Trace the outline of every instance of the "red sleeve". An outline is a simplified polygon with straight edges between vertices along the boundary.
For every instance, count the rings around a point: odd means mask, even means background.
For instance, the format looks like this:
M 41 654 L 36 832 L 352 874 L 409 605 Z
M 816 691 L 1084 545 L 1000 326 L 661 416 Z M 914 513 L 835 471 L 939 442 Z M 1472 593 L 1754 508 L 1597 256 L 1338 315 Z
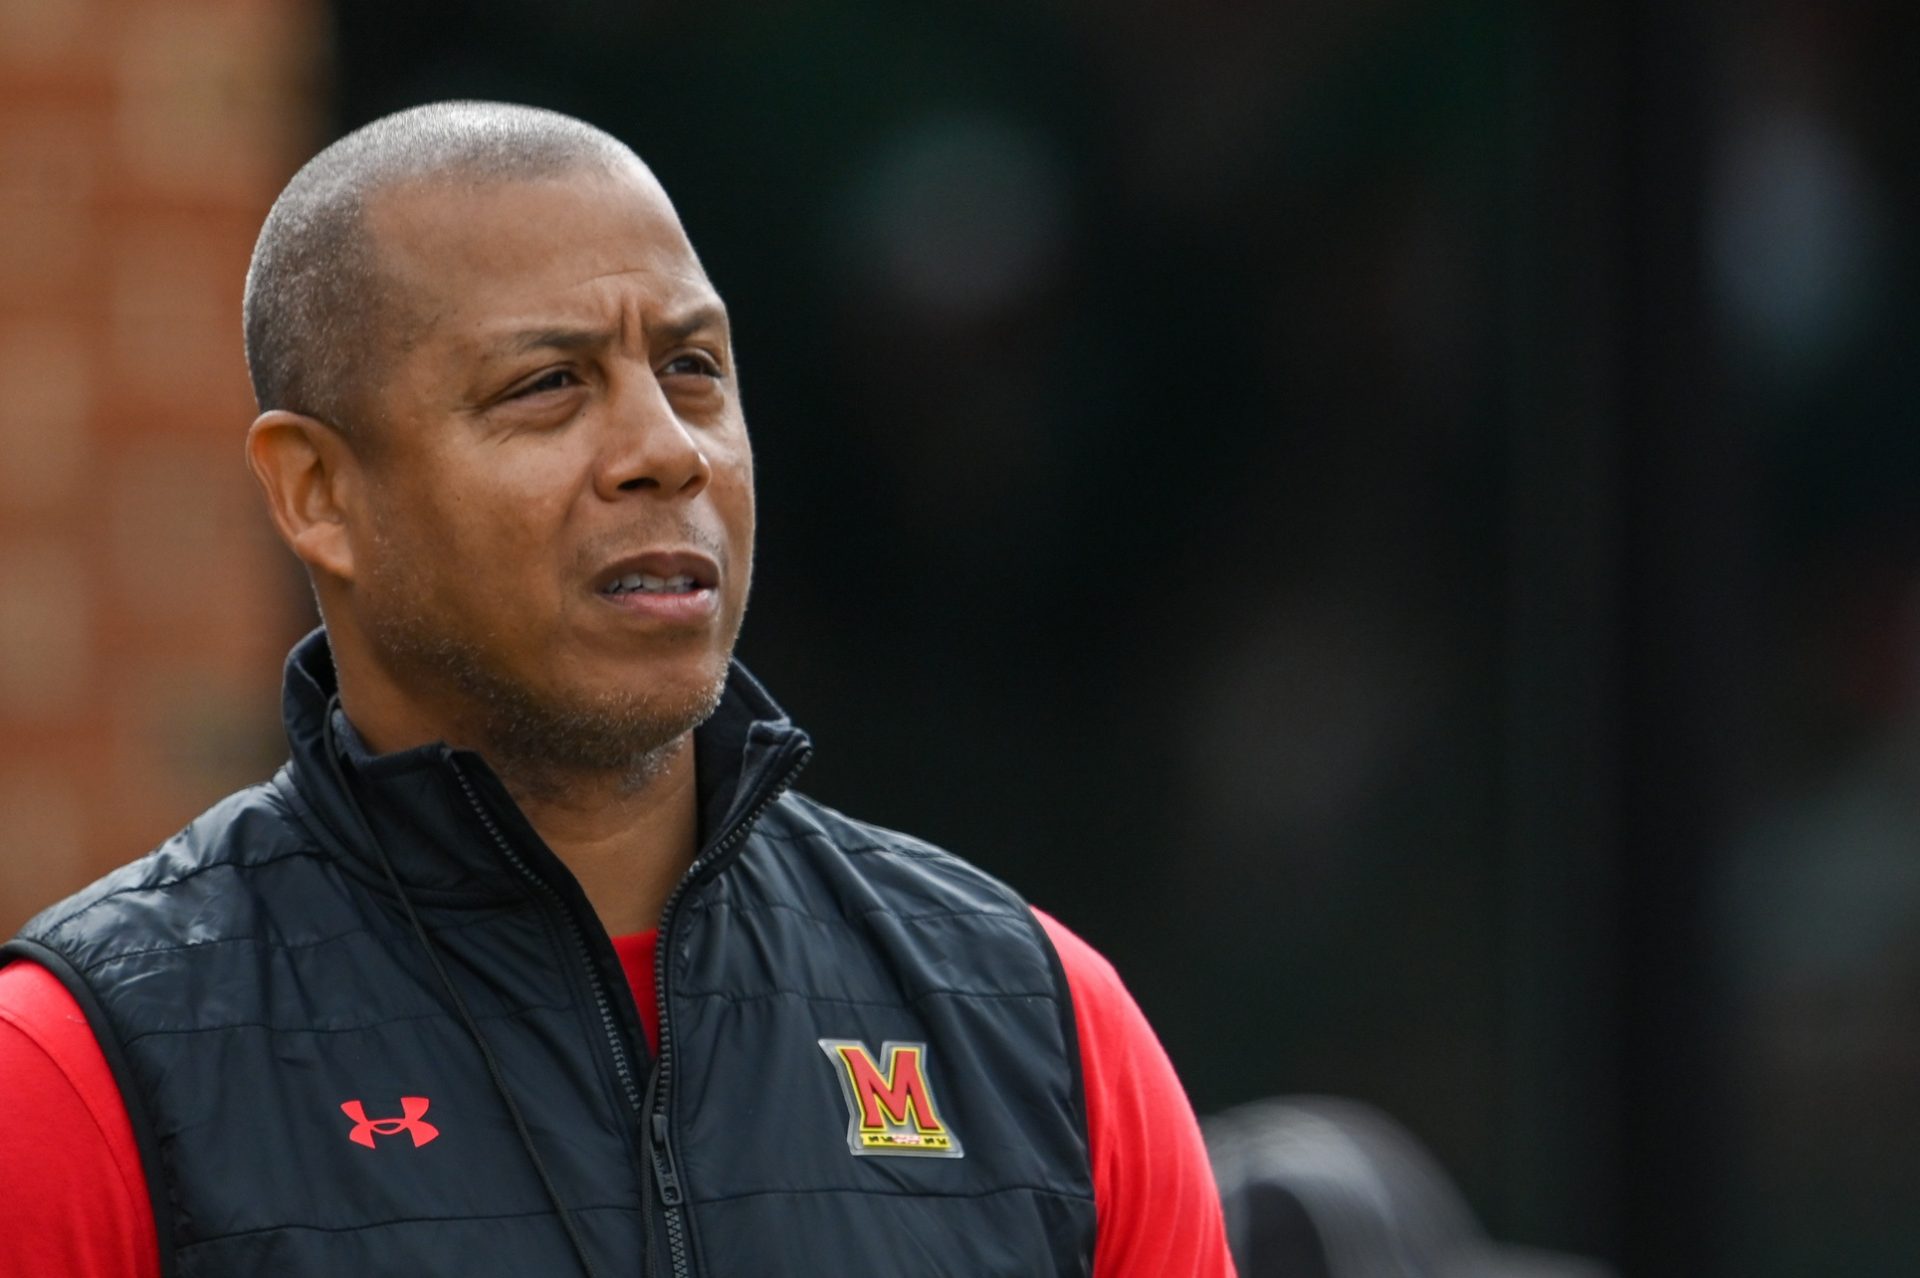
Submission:
M 60 1275 L 64 1278 L 157 1278 L 160 1264 L 148 1193 L 134 1135 L 116 1084 L 81 1009 L 60 982 L 44 968 L 26 961 L 0 968 L 0 1091 L 6 1110 L 0 1120 L 0 1273 Z
M 1220 1201 L 1196 1119 L 1166 1053 L 1110 963 L 1052 917 L 1034 910 L 1060 956 L 1074 1004 L 1084 1073 L 1098 1230 L 1093 1278 L 1122 1278 L 1150 1274 L 1160 1278 L 1232 1278 L 1235 1271 L 1227 1246 Z

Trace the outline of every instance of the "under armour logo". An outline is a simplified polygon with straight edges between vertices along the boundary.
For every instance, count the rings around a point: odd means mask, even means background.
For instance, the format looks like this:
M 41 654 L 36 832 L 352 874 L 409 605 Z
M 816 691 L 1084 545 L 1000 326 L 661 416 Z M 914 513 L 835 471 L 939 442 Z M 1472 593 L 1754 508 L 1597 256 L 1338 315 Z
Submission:
M 404 1131 L 411 1135 L 416 1148 L 436 1139 L 440 1133 L 437 1127 L 423 1120 L 430 1104 L 428 1097 L 401 1097 L 403 1118 L 367 1119 L 362 1101 L 356 1099 L 341 1103 L 340 1108 L 356 1125 L 349 1135 L 350 1140 L 370 1148 L 375 1147 L 377 1135 L 395 1135 Z

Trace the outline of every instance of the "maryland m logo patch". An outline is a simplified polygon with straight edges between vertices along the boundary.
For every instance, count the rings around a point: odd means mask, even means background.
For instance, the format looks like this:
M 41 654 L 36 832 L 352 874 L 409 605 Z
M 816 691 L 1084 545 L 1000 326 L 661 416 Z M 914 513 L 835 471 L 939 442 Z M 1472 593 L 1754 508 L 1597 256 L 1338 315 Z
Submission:
M 848 1146 L 854 1155 L 896 1155 L 955 1158 L 963 1157 L 962 1147 L 937 1110 L 926 1072 L 926 1044 L 885 1041 L 882 1047 L 883 1069 L 863 1041 L 821 1038 L 818 1044 L 834 1064 L 849 1109 Z

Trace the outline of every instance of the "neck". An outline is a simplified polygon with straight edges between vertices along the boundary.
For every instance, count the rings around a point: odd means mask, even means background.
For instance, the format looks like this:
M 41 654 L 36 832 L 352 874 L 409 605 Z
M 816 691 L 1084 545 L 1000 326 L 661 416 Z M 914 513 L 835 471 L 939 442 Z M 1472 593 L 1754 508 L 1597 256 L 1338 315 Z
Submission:
M 495 771 L 536 832 L 576 877 L 608 933 L 620 935 L 656 927 L 663 904 L 697 853 L 699 819 L 692 734 L 688 731 L 617 770 L 569 768 L 496 744 L 468 698 L 424 699 L 371 657 L 355 628 L 329 629 L 343 707 L 364 742 L 378 754 L 436 741 L 477 751 Z
M 690 733 L 662 748 L 644 771 L 626 774 L 575 775 L 560 785 L 552 774 L 523 775 L 511 767 L 498 768 L 503 783 L 546 844 L 574 874 L 607 931 L 616 936 L 656 927 L 664 903 L 697 853 L 698 807 L 692 738 Z

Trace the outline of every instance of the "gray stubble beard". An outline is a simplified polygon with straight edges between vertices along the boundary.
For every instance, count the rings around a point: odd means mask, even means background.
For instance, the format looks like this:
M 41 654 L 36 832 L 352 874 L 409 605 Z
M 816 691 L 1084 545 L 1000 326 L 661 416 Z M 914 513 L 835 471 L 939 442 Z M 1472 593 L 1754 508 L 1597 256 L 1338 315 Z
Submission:
M 538 799 L 557 799 L 582 782 L 600 782 L 612 777 L 621 793 L 644 789 L 669 766 L 686 736 L 715 713 L 724 692 L 726 662 L 707 686 L 677 703 L 646 693 L 609 692 L 568 700 L 537 689 L 489 664 L 484 644 L 452 632 L 424 614 L 404 609 L 365 619 L 370 639 L 399 678 L 425 680 L 456 690 L 472 713 L 471 726 L 479 739 L 472 743 L 515 794 Z
M 565 704 L 487 667 L 477 651 L 456 644 L 421 654 L 466 695 L 477 712 L 477 727 L 484 741 L 479 750 L 513 791 L 544 799 L 561 797 L 571 785 L 587 779 L 612 778 L 623 794 L 640 791 L 667 769 L 685 737 L 716 711 L 724 689 L 724 673 L 685 702 L 674 706 L 655 696 L 607 693 Z

